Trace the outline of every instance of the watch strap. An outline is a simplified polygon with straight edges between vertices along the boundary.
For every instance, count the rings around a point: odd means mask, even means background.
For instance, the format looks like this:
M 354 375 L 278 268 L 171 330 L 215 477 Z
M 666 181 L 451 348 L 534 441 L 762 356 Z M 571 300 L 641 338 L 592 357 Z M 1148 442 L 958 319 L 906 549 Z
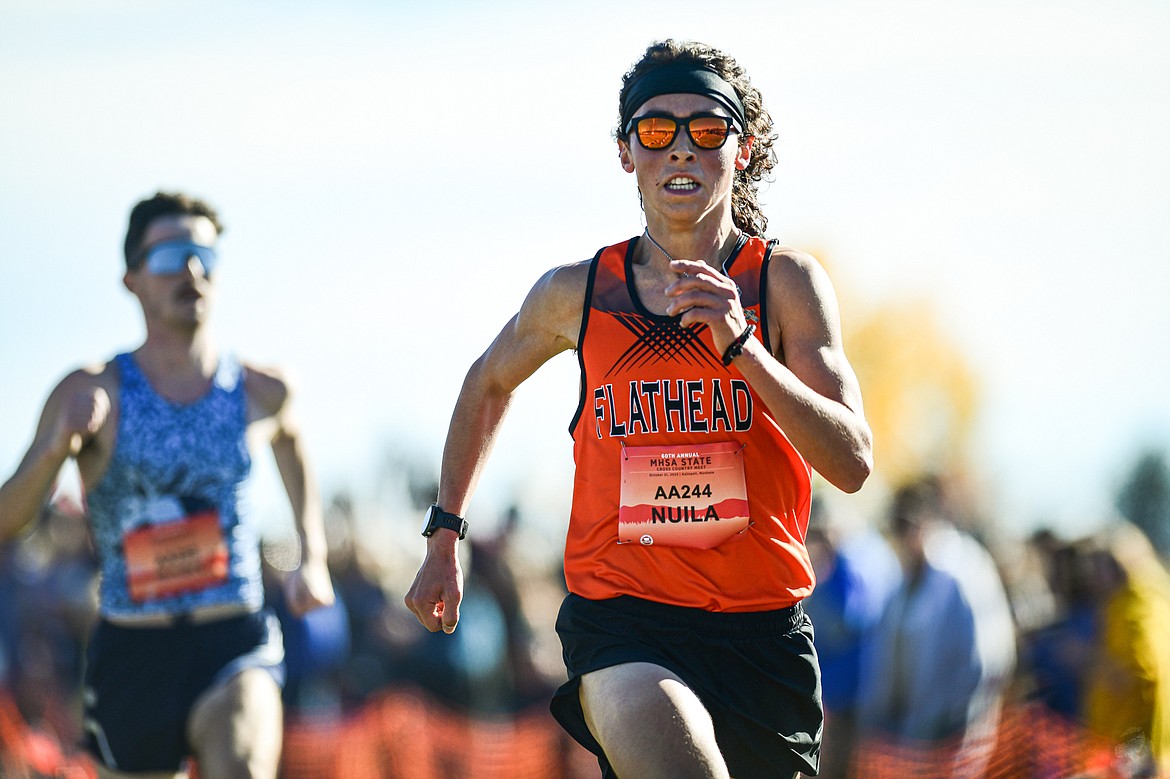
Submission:
M 432 504 L 428 510 L 426 523 L 422 535 L 429 538 L 438 528 L 445 528 L 456 532 L 461 540 L 465 538 L 468 527 L 467 520 L 458 515 L 444 510 L 437 504 Z

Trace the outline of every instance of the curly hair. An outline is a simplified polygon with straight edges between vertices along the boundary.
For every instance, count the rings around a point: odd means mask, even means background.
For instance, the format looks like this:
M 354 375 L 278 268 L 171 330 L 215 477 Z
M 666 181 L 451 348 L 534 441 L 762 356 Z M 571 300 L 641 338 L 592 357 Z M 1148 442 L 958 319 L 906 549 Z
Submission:
M 768 221 L 758 202 L 759 182 L 765 180 L 776 165 L 776 156 L 773 147 L 777 137 L 773 131 L 773 122 L 763 103 L 762 95 L 751 84 L 745 70 L 730 56 L 709 45 L 697 42 L 668 39 L 649 46 L 642 58 L 624 75 L 619 96 L 619 115 L 626 94 L 633 82 L 646 72 L 676 61 L 697 63 L 715 71 L 735 89 L 743 104 L 747 122 L 744 135 L 754 137 L 750 161 L 745 169 L 736 171 L 732 189 L 732 214 L 735 225 L 749 235 L 764 236 Z M 628 142 L 628 136 L 620 124 L 615 133 L 616 138 Z
M 152 221 L 160 217 L 172 215 L 190 215 L 207 217 L 213 224 L 218 234 L 222 234 L 224 229 L 214 208 L 204 201 L 179 192 L 160 192 L 139 202 L 132 208 L 124 244 L 124 253 L 127 270 L 134 270 L 140 262 L 141 243 L 148 227 Z

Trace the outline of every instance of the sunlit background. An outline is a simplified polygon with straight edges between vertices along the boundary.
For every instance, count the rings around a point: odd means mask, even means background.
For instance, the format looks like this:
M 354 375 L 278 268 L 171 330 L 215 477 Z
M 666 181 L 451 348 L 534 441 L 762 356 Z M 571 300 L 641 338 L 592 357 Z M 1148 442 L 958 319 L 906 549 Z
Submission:
M 878 438 L 878 474 L 855 500 L 863 513 L 881 501 L 889 484 L 920 470 L 961 470 L 993 522 L 1020 531 L 1046 524 L 1074 534 L 1101 524 L 1133 463 L 1170 441 L 1170 268 L 1170 100 L 1170 5 L 1154 0 L 1113 1 L 722 3 L 222 2 L 2 0 L 0 18 L 0 470 L 8 476 L 29 444 L 43 399 L 67 370 L 138 345 L 142 330 L 136 303 L 121 286 L 121 242 L 131 204 L 161 188 L 185 190 L 215 203 L 225 223 L 215 328 L 221 344 L 256 362 L 282 364 L 295 375 L 310 452 L 326 496 L 342 490 L 375 505 L 405 470 L 433 474 L 461 378 L 545 268 L 583 258 L 642 229 L 633 179 L 620 169 L 612 136 L 620 77 L 651 41 L 669 36 L 703 40 L 733 53 L 762 91 L 779 131 L 777 176 L 762 193 L 771 236 L 821 257 L 839 288 L 847 340 Z M 512 501 L 526 507 L 555 547 L 567 515 L 572 462 L 567 430 L 577 399 L 577 362 L 566 353 L 523 386 L 471 514 L 487 525 Z M 277 524 L 288 515 L 270 465 L 261 462 L 254 493 L 259 515 Z M 417 534 L 418 515 L 377 518 Z

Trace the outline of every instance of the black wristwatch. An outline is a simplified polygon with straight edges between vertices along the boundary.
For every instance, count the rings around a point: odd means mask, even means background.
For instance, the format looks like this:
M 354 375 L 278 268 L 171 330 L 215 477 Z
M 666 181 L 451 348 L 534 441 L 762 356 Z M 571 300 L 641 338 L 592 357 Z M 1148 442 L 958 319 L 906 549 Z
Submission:
M 465 538 L 468 527 L 467 520 L 455 514 L 445 511 L 436 504 L 432 504 L 426 514 L 426 523 L 422 532 L 422 536 L 430 538 L 438 528 L 445 528 L 457 532 L 460 540 Z

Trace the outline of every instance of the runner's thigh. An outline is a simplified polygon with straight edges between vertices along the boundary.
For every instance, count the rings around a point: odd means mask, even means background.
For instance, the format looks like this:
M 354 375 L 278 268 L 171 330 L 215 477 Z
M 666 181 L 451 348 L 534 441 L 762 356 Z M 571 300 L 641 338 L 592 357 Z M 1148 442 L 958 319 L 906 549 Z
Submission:
M 710 715 L 698 698 L 677 675 L 657 665 L 649 663 L 626 663 L 587 673 L 581 678 L 580 697 L 586 723 L 600 744 L 618 776 L 681 779 L 685 777 L 728 777 L 727 769 L 717 744 Z
M 282 741 L 283 713 L 280 688 L 267 670 L 253 667 L 243 670 L 201 695 L 192 709 L 188 727 L 188 738 L 199 765 L 200 775 L 206 779 L 222 776 L 238 776 L 244 768 L 249 769 L 247 775 L 255 777 L 276 777 Z

